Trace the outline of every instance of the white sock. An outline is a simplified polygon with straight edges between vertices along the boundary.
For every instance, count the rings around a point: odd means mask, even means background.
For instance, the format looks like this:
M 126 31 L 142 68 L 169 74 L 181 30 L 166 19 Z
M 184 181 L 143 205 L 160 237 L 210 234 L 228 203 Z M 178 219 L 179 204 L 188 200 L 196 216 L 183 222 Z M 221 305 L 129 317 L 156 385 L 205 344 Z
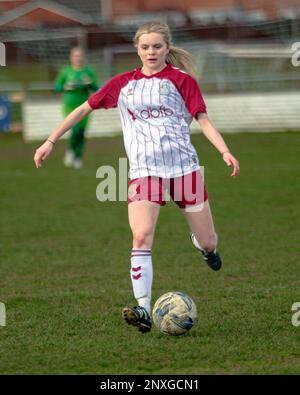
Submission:
M 137 299 L 138 303 L 138 305 L 142 307 L 151 315 L 151 301 L 149 297 L 145 297 Z
M 193 236 L 193 241 L 195 246 L 203 251 L 204 251 L 204 250 L 196 238 L 194 234 L 192 234 Z
M 130 273 L 132 284 L 134 296 L 137 300 L 139 306 L 144 307 L 150 314 L 151 304 L 151 297 L 153 274 L 151 249 L 141 249 L 133 248 L 131 255 L 131 266 Z
M 213 251 L 209 251 L 204 249 L 200 244 L 196 238 L 194 234 L 193 233 L 193 238 L 194 244 L 196 247 L 201 249 L 202 251 L 207 252 L 212 252 L 216 253 L 217 249 L 217 248 Z M 218 237 L 217 234 L 216 237 Z

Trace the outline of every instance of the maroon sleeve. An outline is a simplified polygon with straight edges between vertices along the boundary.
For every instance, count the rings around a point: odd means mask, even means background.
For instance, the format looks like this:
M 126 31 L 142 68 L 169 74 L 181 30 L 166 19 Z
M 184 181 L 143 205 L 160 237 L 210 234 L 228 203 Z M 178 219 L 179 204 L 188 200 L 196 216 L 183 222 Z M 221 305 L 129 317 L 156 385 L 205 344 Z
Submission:
M 129 79 L 131 73 L 127 72 L 122 74 L 121 74 L 114 77 L 110 80 L 101 88 L 93 94 L 88 98 L 88 103 L 92 109 L 107 109 L 117 107 L 118 100 L 120 92 L 123 86 L 125 86 Z
M 196 118 L 198 113 L 206 113 L 206 106 L 199 86 L 195 79 L 189 75 L 186 74 L 184 79 L 181 84 L 180 89 L 182 95 L 188 110 L 193 117 Z
M 175 85 L 182 96 L 185 103 L 186 107 L 192 116 L 196 118 L 198 113 L 206 113 L 206 106 L 199 86 L 196 80 L 188 74 L 174 67 L 170 72 L 169 77 L 170 79 Z

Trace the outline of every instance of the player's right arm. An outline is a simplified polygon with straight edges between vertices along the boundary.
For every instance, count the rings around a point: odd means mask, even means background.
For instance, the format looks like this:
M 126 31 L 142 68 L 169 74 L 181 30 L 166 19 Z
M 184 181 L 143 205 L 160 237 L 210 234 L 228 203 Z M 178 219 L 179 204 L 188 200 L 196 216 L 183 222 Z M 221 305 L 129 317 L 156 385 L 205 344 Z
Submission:
M 117 107 L 117 103 L 120 90 L 128 81 L 129 76 L 134 72 L 127 72 L 114 77 L 110 80 L 98 91 L 89 97 L 88 100 L 78 107 L 66 117 L 62 123 L 53 131 L 45 142 L 35 151 L 34 161 L 37 168 L 41 167 L 42 163 L 50 154 L 56 141 L 65 133 L 81 120 L 84 116 L 88 115 L 91 111 L 102 108 L 105 109 Z
M 37 168 L 41 167 L 43 161 L 48 157 L 52 150 L 54 145 L 59 138 L 76 124 L 85 116 L 89 114 L 93 110 L 87 101 L 86 101 L 69 114 L 59 126 L 51 133 L 47 139 L 36 151 L 34 157 L 34 161 Z

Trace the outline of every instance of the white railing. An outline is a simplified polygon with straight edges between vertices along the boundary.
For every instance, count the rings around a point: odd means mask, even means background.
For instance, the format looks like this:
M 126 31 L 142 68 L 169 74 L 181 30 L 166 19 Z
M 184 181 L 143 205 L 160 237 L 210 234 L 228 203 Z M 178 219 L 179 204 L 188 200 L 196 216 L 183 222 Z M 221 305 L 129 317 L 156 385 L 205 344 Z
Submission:
M 251 131 L 255 132 L 270 131 L 300 131 L 300 93 L 296 92 L 273 92 L 271 93 L 231 94 L 226 94 L 206 95 L 205 99 L 207 106 L 209 117 L 217 128 L 222 132 L 236 132 Z M 44 139 L 62 121 L 61 102 L 57 98 L 40 100 L 26 99 L 23 103 L 22 107 L 23 121 L 23 135 L 25 141 L 40 140 Z M 87 137 L 113 136 L 121 133 L 121 126 L 117 108 L 110 110 L 97 110 L 92 113 L 89 125 L 87 131 Z M 191 127 L 192 132 L 200 128 L 194 120 Z

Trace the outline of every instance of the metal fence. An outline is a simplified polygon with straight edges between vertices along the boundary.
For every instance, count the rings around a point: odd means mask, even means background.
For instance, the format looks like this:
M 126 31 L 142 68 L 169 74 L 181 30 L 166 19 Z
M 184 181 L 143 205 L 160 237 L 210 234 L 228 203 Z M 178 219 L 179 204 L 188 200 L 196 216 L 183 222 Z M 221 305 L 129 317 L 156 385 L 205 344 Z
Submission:
M 300 19 L 284 19 L 279 21 L 261 22 L 249 22 L 242 25 L 219 25 L 215 27 L 215 36 L 208 40 L 208 27 L 204 26 L 177 27 L 173 29 L 173 41 L 176 46 L 180 46 L 192 52 L 195 57 L 200 83 L 204 90 L 210 93 L 270 91 L 283 91 L 298 90 L 300 86 L 300 68 L 292 63 L 292 58 L 296 56 L 293 44 L 298 43 L 300 49 Z M 69 49 L 77 43 L 87 47 L 88 61 L 96 70 L 100 85 L 117 73 L 139 66 L 139 61 L 131 41 L 137 26 L 133 23 L 126 25 L 100 25 L 95 30 L 80 28 L 56 28 L 55 30 L 43 27 L 35 28 L 24 26 L 19 26 L 0 30 L 0 42 L 5 42 L 9 50 L 12 45 L 16 53 L 14 63 L 10 63 L 5 67 L 1 69 L 0 80 L 1 91 L 8 91 L 14 84 L 21 84 L 23 90 L 34 90 L 39 86 L 51 86 L 59 68 L 68 63 Z M 128 44 L 114 44 L 109 41 L 112 34 L 124 39 Z M 99 45 L 89 45 L 89 36 L 94 34 L 94 42 L 99 41 Z M 218 29 L 221 35 L 218 39 Z M 211 26 L 209 32 L 214 30 Z
M 285 19 L 274 21 L 263 21 L 259 20 L 250 20 L 237 24 L 219 24 L 214 27 L 199 23 L 188 26 L 171 26 L 174 45 L 185 48 L 194 55 L 201 88 L 208 101 L 212 100 L 212 114 L 221 122 L 221 115 L 225 123 L 220 125 L 222 129 L 237 130 L 246 127 L 253 128 L 250 118 L 264 111 L 266 116 L 260 118 L 260 123 L 267 128 L 276 129 L 276 122 L 281 129 L 300 130 L 298 115 L 300 107 L 300 98 L 296 95 L 300 87 L 300 19 Z M 68 62 L 70 48 L 77 44 L 87 47 L 88 63 L 96 70 L 100 87 L 115 74 L 140 66 L 136 51 L 132 44 L 132 39 L 138 25 L 138 19 L 132 20 L 124 24 L 124 19 L 117 24 L 106 24 L 100 21 L 98 26 L 93 28 L 56 27 L 55 30 L 40 26 L 35 28 L 23 25 L 0 29 L 0 42 L 4 42 L 9 52 L 13 49 L 15 53 L 14 63 L 8 62 L 6 67 L 1 67 L 0 80 L 1 94 L 9 94 L 12 100 L 12 108 L 13 130 L 19 130 L 28 127 L 28 112 L 23 109 L 41 95 L 45 101 L 54 99 L 57 103 L 58 97 L 54 98 L 54 90 L 53 83 L 59 69 Z M 237 108 L 236 123 L 226 117 L 226 107 L 221 105 L 224 100 Z M 278 115 L 272 110 L 281 111 L 272 101 L 272 92 L 274 97 L 280 98 L 280 102 L 285 112 L 283 124 L 279 122 Z M 114 44 L 110 39 L 114 36 L 121 38 L 125 44 Z M 49 112 L 53 121 L 57 120 L 58 107 L 53 107 L 57 110 Z M 103 123 L 107 129 L 109 122 L 115 127 L 115 121 L 108 117 L 109 121 Z M 255 98 L 262 109 L 251 103 Z M 94 42 L 98 45 L 91 45 L 90 40 L 92 34 Z M 251 117 L 247 118 L 249 104 Z M 249 94 L 248 103 L 244 96 Z M 220 111 L 214 110 L 219 105 Z M 242 124 L 242 116 L 246 123 Z M 200 17 L 195 14 L 194 19 Z

